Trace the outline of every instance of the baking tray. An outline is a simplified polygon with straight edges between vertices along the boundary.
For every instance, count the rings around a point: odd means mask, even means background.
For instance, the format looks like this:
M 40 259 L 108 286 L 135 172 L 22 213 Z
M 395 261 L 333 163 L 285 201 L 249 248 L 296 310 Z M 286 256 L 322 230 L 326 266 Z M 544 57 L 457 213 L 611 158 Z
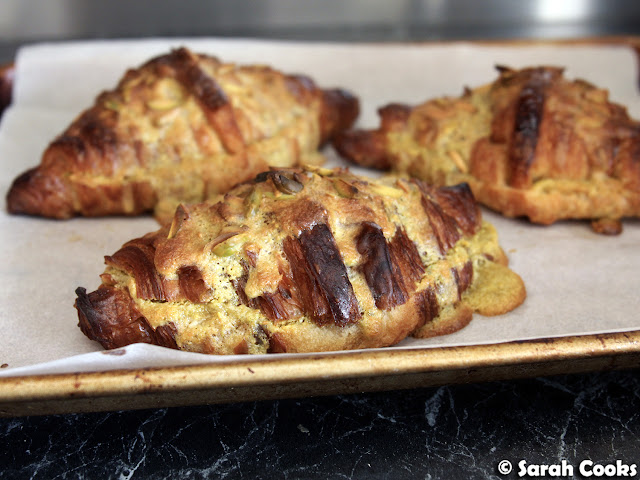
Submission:
M 445 347 L 394 349 L 302 355 L 274 355 L 265 360 L 248 357 L 229 362 L 202 365 L 114 370 L 110 371 L 0 377 L 0 416 L 14 416 L 165 407 L 328 395 L 424 387 L 442 385 L 638 367 L 640 363 L 640 331 L 623 332 L 561 337 L 491 344 Z M 557 44 L 573 43 L 626 44 L 639 51 L 640 39 L 633 37 L 602 39 L 585 39 Z
M 104 372 L 0 378 L 0 416 L 16 416 L 169 407 L 381 391 L 473 382 L 478 382 L 637 367 L 640 363 L 640 331 L 613 334 L 580 336 L 500 344 L 409 350 L 362 351 L 337 354 L 303 355 L 279 359 L 277 355 L 266 361 L 243 360 L 227 364 L 111 371 Z

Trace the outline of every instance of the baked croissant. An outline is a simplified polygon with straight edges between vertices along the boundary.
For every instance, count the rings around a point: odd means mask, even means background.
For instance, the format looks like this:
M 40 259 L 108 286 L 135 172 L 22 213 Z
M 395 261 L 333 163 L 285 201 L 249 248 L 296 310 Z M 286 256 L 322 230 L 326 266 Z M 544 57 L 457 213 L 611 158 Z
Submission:
M 92 107 L 81 114 L 45 151 L 40 165 L 20 175 L 14 182 L 7 196 L 9 212 L 64 218 L 73 216 L 134 215 L 153 210 L 158 219 L 170 220 L 179 202 L 191 203 L 213 198 L 240 182 L 250 179 L 270 166 L 287 167 L 305 163 L 317 164 L 323 160 L 318 148 L 338 131 L 350 127 L 360 111 L 358 100 L 348 92 L 339 89 L 321 90 L 308 77 L 287 75 L 266 66 L 238 66 L 180 48 L 127 72 L 114 90 L 100 94 Z
M 79 326 L 84 334 L 109 349 L 140 341 L 190 351 L 219 354 L 328 351 L 393 345 L 408 336 L 426 337 L 450 333 L 468 325 L 474 311 L 487 315 L 503 314 L 519 305 L 527 295 L 521 278 L 507 267 L 507 259 L 497 240 L 495 229 L 481 218 L 481 212 L 466 184 L 436 189 L 418 180 L 394 179 L 373 180 L 353 175 L 348 170 L 307 167 L 303 169 L 270 170 L 228 192 L 221 202 L 178 207 L 172 224 L 129 242 L 107 259 L 100 288 L 88 294 L 84 288 L 76 289 Z
M 443 186 L 467 181 L 478 201 L 510 217 L 525 216 L 535 223 L 548 224 L 564 219 L 591 219 L 595 230 L 604 233 L 619 233 L 621 217 L 640 216 L 640 124 L 629 117 L 625 108 L 609 101 L 608 92 L 581 80 L 570 81 L 564 78 L 563 69 L 550 67 L 527 68 L 520 70 L 498 67 L 499 77 L 495 82 L 464 92 L 460 98 L 437 98 L 416 106 L 393 104 L 380 108 L 381 125 L 378 129 L 349 131 L 339 135 L 333 143 L 342 156 L 362 165 L 394 170 Z

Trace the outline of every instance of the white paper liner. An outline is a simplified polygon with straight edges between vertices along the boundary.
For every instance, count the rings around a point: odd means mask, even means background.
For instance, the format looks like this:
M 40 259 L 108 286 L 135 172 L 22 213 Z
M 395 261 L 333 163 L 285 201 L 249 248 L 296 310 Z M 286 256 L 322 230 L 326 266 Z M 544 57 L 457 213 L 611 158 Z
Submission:
M 135 41 L 78 42 L 34 45 L 19 50 L 14 101 L 0 123 L 0 189 L 6 193 L 16 175 L 40 162 L 41 151 L 104 89 L 112 88 L 128 68 L 135 67 L 152 57 L 183 45 L 199 52 L 215 55 L 226 61 L 267 64 L 287 72 L 309 74 L 321 87 L 343 87 L 357 94 L 361 101 L 360 127 L 375 127 L 378 122 L 376 108 L 390 102 L 418 103 L 434 96 L 459 95 L 465 86 L 475 87 L 495 79 L 494 64 L 518 67 L 537 65 L 563 65 L 569 78 L 580 77 L 609 90 L 612 99 L 627 106 L 631 116 L 640 117 L 636 56 L 630 48 L 614 46 L 547 45 L 492 46 L 464 43 L 442 44 L 344 44 L 285 42 L 239 39 L 155 39 Z M 129 346 L 118 351 L 119 355 L 105 354 L 99 345 L 86 339 L 78 329 L 74 289 L 81 285 L 92 291 L 98 286 L 104 255 L 114 253 L 124 242 L 158 228 L 151 218 L 112 218 L 59 221 L 6 215 L 4 207 L 0 213 L 0 244 L 3 254 L 0 266 L 0 364 L 7 364 L 0 376 L 76 372 L 234 361 L 237 357 L 221 357 L 187 353 L 146 345 Z M 508 314 L 490 318 L 477 315 L 469 326 L 456 334 L 425 340 L 408 339 L 393 348 L 417 348 L 495 343 L 540 338 L 635 330 L 640 328 L 640 221 L 625 221 L 623 234 L 612 238 L 593 234 L 587 222 L 564 222 L 548 227 L 534 226 L 525 221 L 506 219 L 485 210 L 485 217 L 495 225 L 513 269 L 523 277 L 529 294 L 523 306 Z M 325 150 L 332 165 L 343 164 L 330 149 Z

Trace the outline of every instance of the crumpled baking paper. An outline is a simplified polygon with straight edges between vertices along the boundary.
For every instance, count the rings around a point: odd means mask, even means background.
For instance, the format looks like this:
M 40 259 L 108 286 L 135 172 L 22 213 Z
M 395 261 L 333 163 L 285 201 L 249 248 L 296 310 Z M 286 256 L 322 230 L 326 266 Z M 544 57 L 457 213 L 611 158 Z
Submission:
M 633 50 L 624 46 L 527 44 L 499 45 L 461 43 L 435 44 L 345 44 L 285 42 L 242 39 L 155 39 L 135 41 L 96 41 L 27 45 L 17 55 L 14 101 L 0 122 L 0 190 L 6 193 L 13 179 L 22 171 L 39 163 L 42 150 L 83 110 L 91 105 L 99 91 L 112 88 L 127 69 L 182 45 L 230 62 L 267 64 L 287 72 L 310 75 L 321 87 L 345 87 L 360 96 L 362 111 L 358 125 L 364 128 L 377 126 L 377 108 L 389 102 L 417 103 L 436 96 L 461 94 L 465 86 L 474 87 L 494 80 L 496 64 L 520 67 L 545 64 L 565 67 L 568 78 L 580 77 L 609 90 L 612 99 L 627 106 L 632 117 L 640 118 L 637 60 Z M 238 358 L 185 353 L 147 345 L 133 345 L 106 356 L 99 345 L 84 337 L 77 326 L 77 315 L 73 305 L 77 285 L 92 290 L 98 286 L 104 256 L 113 253 L 126 241 L 158 228 L 151 217 L 54 220 L 7 215 L 4 207 L 0 213 L 0 365 L 0 376 L 93 371 L 233 361 Z M 425 348 L 506 342 L 516 340 L 634 330 L 640 328 L 640 221 L 626 221 L 621 236 L 609 237 L 593 234 L 587 222 L 564 222 L 549 227 L 535 226 L 521 220 L 506 219 L 485 210 L 483 215 L 495 225 L 512 267 L 525 281 L 528 293 L 525 303 L 509 314 L 491 318 L 476 315 L 470 325 L 456 334 L 425 340 L 408 339 L 393 348 Z M 344 164 L 329 147 L 325 151 L 332 165 Z

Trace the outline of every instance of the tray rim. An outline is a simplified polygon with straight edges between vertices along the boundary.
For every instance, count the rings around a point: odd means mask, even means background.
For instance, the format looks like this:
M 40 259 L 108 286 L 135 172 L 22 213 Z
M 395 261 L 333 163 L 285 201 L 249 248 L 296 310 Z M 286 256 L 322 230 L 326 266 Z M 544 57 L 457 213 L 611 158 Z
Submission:
M 276 355 L 266 360 L 253 360 L 249 357 L 230 362 L 196 365 L 53 374 L 23 375 L 0 377 L 0 417 L 118 410 L 123 409 L 151 408 L 335 394 L 435 386 L 449 384 L 512 379 L 546 375 L 601 371 L 640 367 L 640 329 L 621 332 L 544 338 L 503 343 L 445 347 L 382 349 L 281 357 Z M 590 44 L 627 46 L 635 50 L 640 68 L 640 35 L 611 35 L 598 37 L 532 39 L 525 38 L 507 39 L 384 42 L 394 44 L 415 45 L 472 43 L 478 45 L 571 45 Z
M 537 339 L 495 344 L 426 348 L 372 350 L 279 357 L 263 360 L 244 359 L 231 362 L 182 366 L 7 377 L 0 378 L 0 416 L 14 416 L 195 405 L 306 396 L 375 391 L 521 378 L 537 376 L 640 367 L 640 329 L 623 332 Z

